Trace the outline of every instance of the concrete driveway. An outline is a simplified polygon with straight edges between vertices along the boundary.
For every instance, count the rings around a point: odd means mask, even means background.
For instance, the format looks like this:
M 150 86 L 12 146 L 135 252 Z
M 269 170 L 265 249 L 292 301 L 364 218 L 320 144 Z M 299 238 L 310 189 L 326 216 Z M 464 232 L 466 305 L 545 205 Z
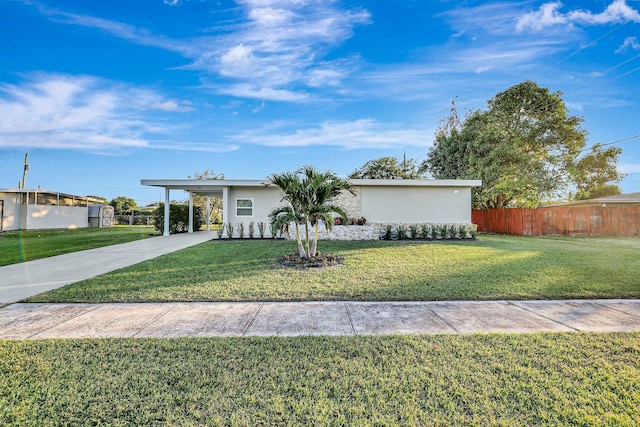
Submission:
M 135 264 L 207 241 L 214 238 L 215 232 L 196 232 L 157 237 L 94 249 L 70 253 L 53 257 L 0 267 L 0 304 L 12 303 L 37 294 Z

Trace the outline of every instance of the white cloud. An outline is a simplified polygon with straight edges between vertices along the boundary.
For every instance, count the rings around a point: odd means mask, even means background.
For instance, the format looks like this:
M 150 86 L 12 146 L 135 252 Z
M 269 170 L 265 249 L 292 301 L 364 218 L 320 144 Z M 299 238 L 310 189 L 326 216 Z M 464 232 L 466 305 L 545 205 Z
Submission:
M 239 145 L 233 144 L 226 144 L 210 142 L 204 142 L 164 141 L 160 141 L 154 140 L 148 148 L 153 149 L 180 151 L 211 152 L 222 153 L 235 151 L 239 149 Z
M 617 49 L 615 53 L 623 53 L 630 49 L 635 50 L 640 50 L 640 43 L 638 42 L 636 37 L 627 37 L 622 45 Z
M 433 140 L 434 130 L 406 129 L 399 129 L 393 125 L 380 123 L 371 119 L 361 119 L 354 121 L 326 121 L 316 126 L 287 131 L 277 131 L 277 129 L 260 129 L 259 131 L 245 132 L 237 135 L 233 138 L 246 143 L 276 147 L 309 146 L 335 146 L 347 149 L 377 149 L 407 146 L 416 146 L 427 147 Z
M 37 4 L 35 6 L 42 14 L 57 22 L 96 28 L 138 44 L 158 47 L 177 52 L 192 61 L 182 68 L 204 71 L 208 76 L 215 76 L 216 84 L 208 86 L 219 88 L 220 93 L 242 97 L 254 97 L 265 93 L 266 100 L 297 101 L 306 100 L 308 96 L 293 95 L 306 87 L 337 86 L 354 68 L 342 59 L 327 61 L 323 59 L 325 54 L 351 37 L 355 25 L 369 23 L 370 14 L 362 9 L 343 10 L 333 1 L 283 0 L 237 0 L 243 17 L 241 23 L 227 26 L 223 35 L 202 36 L 185 40 L 176 40 L 123 23 L 86 15 L 75 14 Z M 175 5 L 180 0 L 165 0 L 166 4 Z
M 570 21 L 595 25 L 615 23 L 640 22 L 640 14 L 627 4 L 625 0 L 614 0 L 603 12 L 594 14 L 592 12 L 580 10 L 570 12 L 568 15 Z
M 448 11 L 442 14 L 449 22 L 455 32 L 450 38 L 457 39 L 467 37 L 472 40 L 476 40 L 475 34 L 481 32 L 492 35 L 505 36 L 510 36 L 513 32 L 513 26 L 519 13 L 517 5 L 509 2 L 498 2 L 494 3 L 487 3 L 477 6 L 472 6 L 466 7 L 457 5 L 454 9 Z
M 640 174 L 640 164 L 619 164 L 618 166 L 618 170 L 623 173 L 628 174 Z
M 564 15 L 557 10 L 563 5 L 559 2 L 550 2 L 542 5 L 538 11 L 528 13 L 519 18 L 516 24 L 516 31 L 521 32 L 526 29 L 530 29 L 537 32 L 548 26 L 567 23 L 568 19 L 566 15 Z
M 191 67 L 227 77 L 232 83 L 221 88 L 222 93 L 243 97 L 256 97 L 265 96 L 266 100 L 300 101 L 308 98 L 309 94 L 299 96 L 304 87 L 337 86 L 353 69 L 351 62 L 340 59 L 329 61 L 322 60 L 326 52 L 350 38 L 355 25 L 369 22 L 369 13 L 363 10 L 344 10 L 337 8 L 334 2 L 300 1 L 269 1 L 252 0 L 237 2 L 244 8 L 245 22 L 236 26 L 229 35 L 215 38 L 214 43 L 200 44 L 200 52 Z
M 296 92 L 285 89 L 278 89 L 251 84 L 231 84 L 233 85 L 221 86 L 208 86 L 213 90 L 222 94 L 226 94 L 243 98 L 249 98 L 261 100 L 296 102 L 304 101 L 309 99 L 309 94 L 302 92 Z
M 603 12 L 595 13 L 585 10 L 574 10 L 567 13 L 563 13 L 559 10 L 562 6 L 562 2 L 551 2 L 543 4 L 537 11 L 533 11 L 521 16 L 517 21 L 516 25 L 516 29 L 519 33 L 525 30 L 530 30 L 534 32 L 539 32 L 548 27 L 563 24 L 569 25 L 578 24 L 596 25 L 613 24 L 620 24 L 630 22 L 640 22 L 640 13 L 627 4 L 625 0 L 615 0 L 607 6 Z
M 5 84 L 0 86 L 0 148 L 13 147 L 33 147 L 57 149 L 78 149 L 100 151 L 125 147 L 149 147 L 146 135 L 165 131 L 164 126 L 159 125 L 150 117 L 152 110 L 169 111 L 184 111 L 190 108 L 187 103 L 164 98 L 151 90 L 130 87 L 89 76 L 74 76 L 55 74 L 33 74 L 20 84 Z

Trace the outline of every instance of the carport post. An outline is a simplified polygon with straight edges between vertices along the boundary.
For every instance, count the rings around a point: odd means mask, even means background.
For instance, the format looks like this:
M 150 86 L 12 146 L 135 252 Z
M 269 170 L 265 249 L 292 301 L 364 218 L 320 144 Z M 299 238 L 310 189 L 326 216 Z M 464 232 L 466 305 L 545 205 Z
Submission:
M 230 222 L 229 211 L 229 187 L 224 185 L 223 190 L 223 203 L 222 201 L 223 214 L 222 219 L 226 222 Z M 232 238 L 232 236 L 228 236 L 228 238 Z M 224 228 L 224 222 L 223 225 L 223 230 Z
M 210 231 L 210 216 L 211 212 L 210 205 L 210 196 L 207 196 L 206 199 L 206 231 Z
M 193 192 L 189 191 L 189 218 L 188 233 L 193 233 L 194 210 L 193 207 Z
M 165 236 L 169 236 L 169 230 L 170 200 L 170 191 L 168 187 L 165 187 L 165 194 L 164 215 L 164 228 L 163 235 Z

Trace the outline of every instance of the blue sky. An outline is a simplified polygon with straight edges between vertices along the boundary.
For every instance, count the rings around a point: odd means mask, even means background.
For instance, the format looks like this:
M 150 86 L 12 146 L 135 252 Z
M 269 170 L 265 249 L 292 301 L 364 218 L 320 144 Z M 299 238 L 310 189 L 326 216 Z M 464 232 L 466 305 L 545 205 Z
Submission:
M 614 142 L 623 149 L 618 168 L 628 174 L 621 186 L 625 193 L 640 190 L 640 0 L 571 1 L 521 1 L 513 2 L 400 0 L 396 1 L 246 0 L 158 0 L 60 1 L 4 0 L 0 2 L 2 57 L 0 74 L 0 187 L 15 187 L 21 178 L 24 153 L 29 152 L 30 166 L 26 186 L 83 195 L 130 196 L 141 205 L 162 199 L 161 190 L 139 186 L 140 178 L 184 178 L 209 168 L 235 179 L 258 179 L 307 164 L 346 175 L 368 160 L 385 156 L 412 157 L 422 161 L 433 141 L 439 117 L 446 115 L 453 98 L 461 110 L 484 108 L 489 97 L 527 79 L 560 92 L 573 115 L 583 116 L 589 144 Z

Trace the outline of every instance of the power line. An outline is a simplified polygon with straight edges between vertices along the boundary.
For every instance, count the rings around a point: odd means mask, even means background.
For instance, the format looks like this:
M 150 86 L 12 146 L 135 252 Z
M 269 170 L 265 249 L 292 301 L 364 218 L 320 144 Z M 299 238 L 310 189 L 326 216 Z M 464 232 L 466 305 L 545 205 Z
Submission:
M 638 138 L 640 138 L 640 134 L 639 134 L 624 138 L 614 141 L 606 143 L 597 143 L 590 147 L 582 150 L 579 152 L 582 152 L 590 150 L 596 147 L 602 147 L 616 144 L 622 142 Z

